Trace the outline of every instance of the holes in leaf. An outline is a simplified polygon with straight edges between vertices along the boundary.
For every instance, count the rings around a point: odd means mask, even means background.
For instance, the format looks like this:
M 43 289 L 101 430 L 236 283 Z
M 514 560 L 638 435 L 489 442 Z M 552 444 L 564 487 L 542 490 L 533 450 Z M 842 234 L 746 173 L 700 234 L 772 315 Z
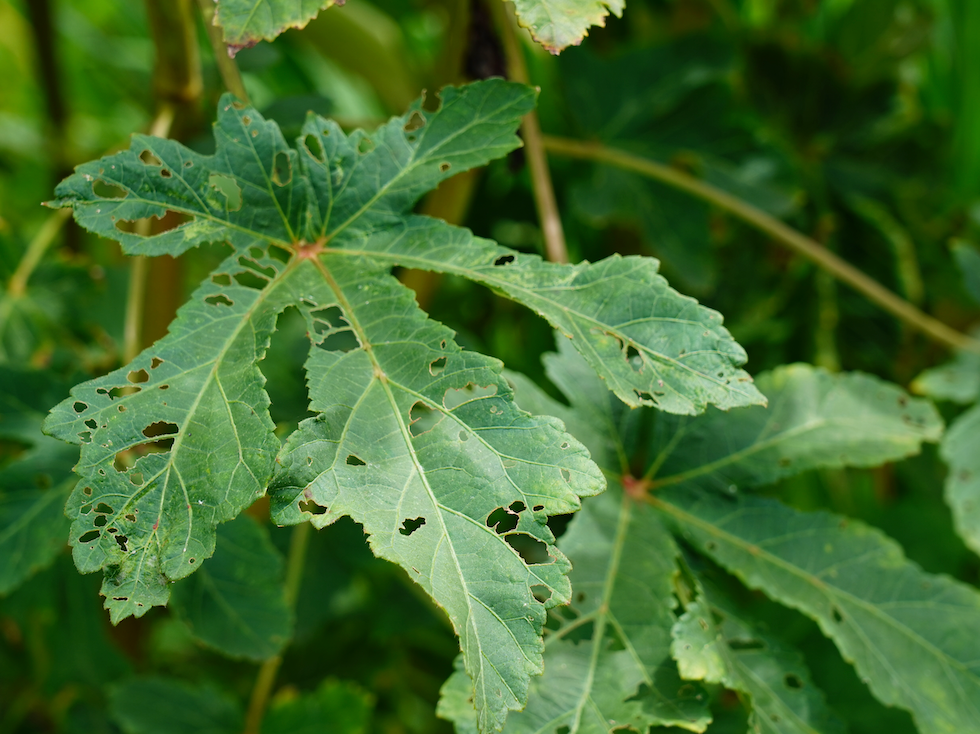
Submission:
M 97 429 L 98 425 L 96 421 L 93 419 L 89 419 L 84 422 L 84 423 L 87 427 L 93 430 Z
M 106 525 L 109 519 L 104 515 L 99 515 L 94 518 L 93 524 L 97 527 L 102 527 Z
M 104 502 L 100 502 L 95 508 L 95 512 L 99 514 L 109 514 L 113 513 L 113 508 Z
M 129 513 L 124 516 L 127 521 L 131 522 L 135 522 L 136 518 L 135 514 L 131 513 Z
M 571 474 L 569 470 L 565 468 L 561 468 L 561 474 L 562 478 L 567 484 L 571 484 Z
M 206 198 L 208 204 L 216 209 L 228 212 L 239 211 L 242 206 L 242 189 L 235 179 L 228 175 L 217 173 L 211 173 L 208 182 L 209 186 Z
M 552 590 L 546 586 L 541 584 L 531 585 L 530 590 L 532 594 L 538 602 L 543 603 L 547 602 L 552 597 Z
M 162 166 L 163 164 L 162 160 L 149 150 L 145 148 L 141 153 L 139 157 L 144 164 L 150 166 Z
M 311 336 L 317 346 L 328 351 L 348 352 L 362 348 L 361 344 L 344 315 L 343 311 L 335 305 L 309 312 L 313 323 L 313 332 Z
M 511 255 L 505 255 L 497 258 L 494 262 L 494 266 L 503 266 L 515 262 L 515 256 Z
M 754 651 L 765 650 L 766 646 L 764 642 L 758 639 L 751 638 L 749 639 L 732 639 L 727 641 L 728 647 L 734 651 Z
M 241 286 L 261 290 L 265 288 L 268 283 L 276 274 L 275 268 L 270 267 L 263 267 L 254 261 L 245 256 L 238 257 L 238 263 L 243 269 L 233 275 L 234 280 Z
M 412 114 L 409 119 L 403 127 L 405 132 L 413 132 L 423 127 L 426 122 L 425 118 L 416 110 Z
M 465 430 L 461 430 L 458 437 L 460 441 L 464 442 L 469 440 L 469 435 L 467 431 Z
M 82 490 L 83 494 L 87 496 L 91 496 L 93 492 L 92 488 L 87 486 Z
M 217 285 L 226 287 L 232 284 L 231 276 L 226 273 L 219 273 L 211 276 L 211 281 Z
M 432 429 L 443 418 L 442 414 L 421 401 L 417 401 L 411 408 L 409 412 L 409 417 L 410 423 L 409 428 L 412 436 L 418 436 Z
M 444 173 L 448 172 L 451 168 L 451 164 L 447 162 L 444 162 L 440 164 L 439 168 L 440 172 Z
M 843 616 L 841 612 L 838 607 L 834 606 L 832 609 L 832 614 L 833 620 L 837 623 L 843 622 Z
M 101 536 L 101 532 L 96 530 L 92 530 L 87 532 L 82 535 L 78 539 L 80 543 L 88 543 L 96 540 Z
M 114 540 L 118 545 L 121 551 L 126 552 L 128 549 L 128 537 L 122 534 L 114 535 Z
M 534 512 L 539 512 L 543 510 L 544 510 L 544 505 L 536 505 L 532 508 Z
M 149 375 L 145 369 L 130 371 L 127 376 L 128 382 L 135 384 L 144 383 L 148 381 Z
M 494 530 L 498 534 L 503 534 L 511 531 L 515 529 L 519 523 L 520 518 L 518 513 L 512 512 L 509 508 L 499 507 L 490 513 L 486 521 L 486 525 Z
M 429 369 L 430 375 L 437 376 L 444 372 L 448 359 L 447 357 L 441 357 L 430 362 Z
M 629 343 L 626 348 L 626 358 L 627 362 L 634 371 L 641 372 L 643 364 L 640 353 L 633 344 Z
M 183 163 L 185 168 L 189 168 L 193 167 L 194 163 L 192 160 L 188 160 Z
M 132 472 L 129 477 L 131 483 L 136 486 L 142 486 L 144 483 L 144 478 L 141 472 Z
M 178 434 L 179 430 L 177 425 L 173 423 L 162 421 L 158 421 L 145 427 L 141 433 L 148 438 L 153 438 L 161 436 L 166 436 Z
M 506 541 L 521 557 L 526 565 L 537 565 L 546 564 L 554 560 L 547 552 L 547 544 L 526 533 L 513 533 L 504 536 Z
M 399 533 L 404 536 L 409 536 L 415 532 L 424 525 L 425 525 L 426 521 L 424 517 L 418 517 L 414 519 L 406 518 L 403 522 L 402 527 L 399 528 Z
M 88 407 L 88 406 L 85 402 L 77 401 L 73 404 L 73 408 L 76 413 L 81 413 L 85 411 Z
M 423 92 L 421 103 L 422 109 L 427 112 L 437 112 L 441 107 L 442 101 L 438 94 L 429 95 Z
M 219 294 L 205 298 L 205 303 L 217 306 L 231 306 L 235 303 L 229 298 L 223 294 Z
M 473 383 L 468 383 L 465 387 L 458 389 L 448 389 L 444 395 L 443 400 L 443 405 L 449 410 L 453 410 L 469 402 L 496 395 L 497 391 L 497 385 L 483 386 L 478 386 Z
M 290 184 L 292 175 L 291 164 L 288 154 L 284 151 L 280 151 L 275 154 L 273 169 L 271 176 L 273 182 L 279 186 L 284 186 Z
M 375 148 L 373 141 L 368 138 L 363 138 L 358 142 L 357 149 L 360 154 L 367 154 Z
M 161 178 L 162 177 L 166 178 L 170 178 L 172 177 L 172 173 L 168 170 L 164 168 L 160 171 Z
M 308 134 L 304 140 L 304 144 L 310 155 L 320 163 L 325 163 L 325 157 L 323 149 L 319 139 L 314 134 Z
M 115 228 L 121 232 L 143 236 L 145 231 L 154 234 L 162 234 L 173 230 L 192 219 L 187 215 L 168 209 L 162 214 L 156 214 L 148 217 L 131 220 L 120 219 L 115 221 Z
M 784 678 L 784 683 L 786 687 L 795 690 L 801 690 L 804 686 L 802 679 L 798 676 L 792 673 L 787 673 Z
M 367 464 L 362 459 L 357 456 L 353 454 L 349 454 L 346 459 L 346 464 L 350 466 L 366 466 Z
M 243 124 L 246 126 L 250 125 L 252 121 L 250 117 L 247 115 L 243 115 L 242 120 Z
M 300 511 L 315 515 L 321 515 L 327 513 L 327 508 L 318 504 L 311 499 L 307 499 L 299 502 L 298 506 Z
M 128 197 L 128 192 L 120 186 L 99 179 L 95 179 L 92 186 L 93 192 L 98 198 L 113 200 L 120 200 Z

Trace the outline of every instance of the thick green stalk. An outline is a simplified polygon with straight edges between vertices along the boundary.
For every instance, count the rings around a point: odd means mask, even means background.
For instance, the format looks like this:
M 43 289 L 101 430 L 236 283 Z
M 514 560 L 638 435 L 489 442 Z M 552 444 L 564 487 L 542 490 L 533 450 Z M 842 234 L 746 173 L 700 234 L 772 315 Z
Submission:
M 632 171 L 669 185 L 715 205 L 770 236 L 776 241 L 810 260 L 839 280 L 847 284 L 910 326 L 933 340 L 953 348 L 980 353 L 980 341 L 961 333 L 923 312 L 815 241 L 748 203 L 732 195 L 676 169 L 600 144 L 545 135 L 544 144 L 547 149 L 562 155 L 604 163 Z
M 249 103 L 249 98 L 238 67 L 233 58 L 229 55 L 227 46 L 222 38 L 222 29 L 214 24 L 215 6 L 213 0 L 199 0 L 199 5 L 207 33 L 212 46 L 215 62 L 226 89 L 237 96 L 242 102 Z

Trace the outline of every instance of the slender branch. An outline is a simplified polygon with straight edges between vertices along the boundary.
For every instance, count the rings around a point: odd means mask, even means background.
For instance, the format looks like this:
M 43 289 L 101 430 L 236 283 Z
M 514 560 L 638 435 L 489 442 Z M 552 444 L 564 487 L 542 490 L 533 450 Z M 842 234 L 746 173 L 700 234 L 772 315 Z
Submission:
M 282 662 L 282 653 L 264 661 L 259 670 L 250 698 L 245 725 L 244 734 L 259 734 L 266 707 L 274 685 L 277 674 Z M 285 584 L 285 600 L 290 610 L 294 610 L 301 583 L 310 532 L 310 523 L 304 522 L 293 529 L 287 558 Z
M 544 236 L 546 257 L 550 262 L 565 263 L 569 261 L 564 235 L 547 161 L 540 125 L 536 111 L 532 110 L 524 117 L 521 126 L 529 170 L 531 175 L 536 207 Z M 517 25 L 513 9 L 509 3 L 505 6 L 497 0 L 489 0 L 501 33 L 508 73 L 512 80 L 529 85 L 529 76 L 516 31 Z
M 547 149 L 557 154 L 605 163 L 642 174 L 707 201 L 725 210 L 816 264 L 910 326 L 933 340 L 953 348 L 980 353 L 980 341 L 955 330 L 918 309 L 824 247 L 775 218 L 742 200 L 678 170 L 601 144 L 584 142 L 552 136 L 544 136 L 544 144 Z
M 223 39 L 221 27 L 214 25 L 215 9 L 215 3 L 211 0 L 198 0 L 206 30 L 211 44 L 216 65 L 225 87 L 243 102 L 249 103 L 249 98 L 237 65 L 233 58 L 229 55 L 227 46 Z
M 8 281 L 7 291 L 10 298 L 17 298 L 22 296 L 26 290 L 27 282 L 58 233 L 71 214 L 71 210 L 66 208 L 55 211 L 47 219 L 29 244 L 16 269 Z

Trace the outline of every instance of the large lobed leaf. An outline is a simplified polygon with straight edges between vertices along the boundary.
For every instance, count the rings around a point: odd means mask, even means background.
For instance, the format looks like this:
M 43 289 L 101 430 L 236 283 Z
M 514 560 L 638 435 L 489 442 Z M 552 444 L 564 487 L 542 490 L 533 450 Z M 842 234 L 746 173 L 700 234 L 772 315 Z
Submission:
M 295 149 L 287 147 L 276 125 L 226 96 L 218 113 L 216 154 L 204 157 L 173 142 L 135 135 L 131 149 L 82 166 L 58 188 L 58 204 L 72 207 L 83 226 L 120 240 L 128 253 L 175 254 L 207 241 L 227 241 L 234 250 L 180 311 L 169 335 L 122 369 L 80 386 L 47 419 L 47 431 L 82 445 L 81 480 L 68 505 L 76 563 L 82 571 L 105 570 L 103 590 L 114 622 L 168 600 L 170 582 L 186 577 L 214 552 L 216 526 L 233 518 L 273 482 L 277 521 L 327 523 L 346 514 L 363 524 L 376 554 L 401 564 L 446 610 L 461 638 L 466 670 L 475 682 L 481 730 L 499 729 L 507 710 L 523 706 L 530 676 L 541 671 L 541 631 L 546 608 L 568 599 L 567 565 L 545 523 L 548 516 L 576 511 L 579 497 L 600 491 L 604 481 L 582 447 L 552 419 L 531 419 L 516 408 L 497 362 L 459 349 L 450 330 L 427 319 L 389 270 L 398 265 L 451 272 L 486 284 L 537 311 L 564 331 L 616 394 L 633 405 L 655 405 L 679 413 L 696 413 L 709 403 L 729 407 L 765 401 L 739 366 L 746 356 L 721 325 L 721 316 L 670 290 L 651 260 L 614 257 L 593 265 L 558 266 L 496 246 L 463 230 L 409 213 L 416 200 L 444 179 L 518 147 L 515 129 L 534 101 L 531 89 L 497 79 L 443 91 L 441 108 L 431 113 L 419 103 L 373 132 L 344 133 L 334 122 L 310 115 Z M 306 320 L 312 346 L 306 367 L 314 418 L 304 423 L 279 454 L 259 366 L 280 313 L 292 305 Z M 170 231 L 144 238 L 119 224 L 171 211 L 187 219 Z M 235 654 L 268 654 L 254 645 Z
M 980 596 L 962 585 L 924 574 L 897 555 L 897 547 L 877 533 L 840 518 L 796 513 L 772 501 L 740 497 L 730 486 L 752 487 L 819 466 L 865 465 L 902 458 L 938 435 L 942 425 L 932 406 L 874 378 L 855 374 L 832 375 L 804 364 L 782 368 L 757 380 L 772 406 L 690 418 L 666 415 L 652 410 L 631 411 L 599 389 L 599 380 L 576 352 L 563 347 L 560 354 L 546 356 L 546 373 L 572 403 L 563 406 L 521 376 L 509 376 L 523 407 L 560 416 L 572 432 L 581 436 L 615 488 L 587 502 L 558 544 L 573 564 L 573 610 L 581 590 L 587 604 L 600 588 L 600 611 L 586 640 L 570 644 L 563 629 L 575 627 L 575 618 L 556 617 L 554 641 L 546 637 L 546 673 L 533 687 L 526 712 L 510 715 L 505 731 L 519 731 L 528 717 L 546 711 L 571 732 L 591 730 L 588 718 L 572 713 L 587 679 L 588 712 L 617 711 L 595 703 L 615 689 L 618 707 L 634 707 L 658 687 L 637 683 L 635 660 L 616 656 L 622 650 L 594 647 L 590 659 L 570 653 L 587 651 L 601 619 L 617 619 L 616 589 L 633 584 L 633 569 L 645 567 L 644 588 L 657 589 L 653 600 L 633 592 L 625 606 L 644 620 L 651 635 L 659 615 L 677 605 L 672 595 L 677 556 L 654 548 L 674 547 L 642 499 L 652 503 L 677 535 L 751 584 L 817 618 L 882 699 L 909 708 L 924 722 L 949 706 L 947 721 L 968 721 L 972 691 L 976 652 L 970 644 L 960 652 L 961 639 L 976 633 L 975 609 Z M 665 625 L 673 625 L 673 651 L 683 677 L 720 683 L 744 694 L 753 721 L 762 731 L 835 732 L 839 726 L 811 684 L 798 652 L 757 629 L 690 565 L 696 593 L 679 622 L 669 613 Z M 460 679 L 448 683 L 441 713 L 465 722 L 466 708 Z M 938 683 L 897 700 L 894 688 L 912 689 L 930 676 L 950 689 L 941 695 Z M 634 650 L 631 634 L 616 627 L 616 647 Z M 953 599 L 953 623 L 941 623 L 937 612 Z M 617 718 L 610 717 L 641 732 L 650 722 Z M 617 495 L 620 499 L 616 543 L 612 538 Z M 929 656 L 927 673 L 916 668 L 917 656 Z M 660 663 L 659 676 L 678 672 Z

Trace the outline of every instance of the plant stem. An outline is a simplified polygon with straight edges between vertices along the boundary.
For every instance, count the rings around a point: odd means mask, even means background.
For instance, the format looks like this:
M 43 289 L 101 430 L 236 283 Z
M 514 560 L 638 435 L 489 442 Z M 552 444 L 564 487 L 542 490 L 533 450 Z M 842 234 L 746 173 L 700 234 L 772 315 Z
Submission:
M 58 233 L 71 214 L 71 209 L 65 208 L 53 212 L 47 219 L 29 244 L 16 269 L 8 281 L 7 291 L 10 298 L 19 298 L 25 293 L 27 282 Z
M 282 660 L 282 653 L 264 661 L 260 668 L 251 695 L 245 722 L 244 734 L 259 734 L 266 707 Z M 284 586 L 286 603 L 290 610 L 294 610 L 302 579 L 303 570 L 310 532 L 310 523 L 304 522 L 293 529 L 288 553 Z
M 249 103 L 249 98 L 239 70 L 233 58 L 229 55 L 227 47 L 222 36 L 222 29 L 214 24 L 215 6 L 213 0 L 198 0 L 205 27 L 213 50 L 215 62 L 225 87 L 243 102 Z
M 569 263 L 563 230 L 548 166 L 541 129 L 536 111 L 532 110 L 524 117 L 521 126 L 529 170 L 531 175 L 536 207 L 544 236 L 546 260 L 557 263 Z M 511 4 L 502 5 L 498 0 L 489 0 L 501 33 L 509 78 L 524 84 L 530 84 L 528 72 L 518 38 L 516 18 Z
M 748 203 L 711 185 L 673 168 L 604 145 L 551 136 L 544 136 L 544 145 L 549 150 L 562 155 L 605 163 L 642 174 L 702 199 L 730 213 L 816 264 L 910 326 L 933 340 L 953 348 L 980 353 L 980 341 L 955 330 L 917 308 L 816 242 Z
M 147 256 L 134 256 L 131 261 L 129 283 L 124 321 L 123 340 L 123 363 L 128 364 L 140 353 L 142 345 L 147 279 L 150 265 Z M 154 136 L 163 138 L 167 137 L 174 120 L 175 110 L 171 104 L 163 103 L 148 132 Z M 144 237 L 149 236 L 151 232 L 151 221 L 147 218 L 136 222 L 136 233 Z

